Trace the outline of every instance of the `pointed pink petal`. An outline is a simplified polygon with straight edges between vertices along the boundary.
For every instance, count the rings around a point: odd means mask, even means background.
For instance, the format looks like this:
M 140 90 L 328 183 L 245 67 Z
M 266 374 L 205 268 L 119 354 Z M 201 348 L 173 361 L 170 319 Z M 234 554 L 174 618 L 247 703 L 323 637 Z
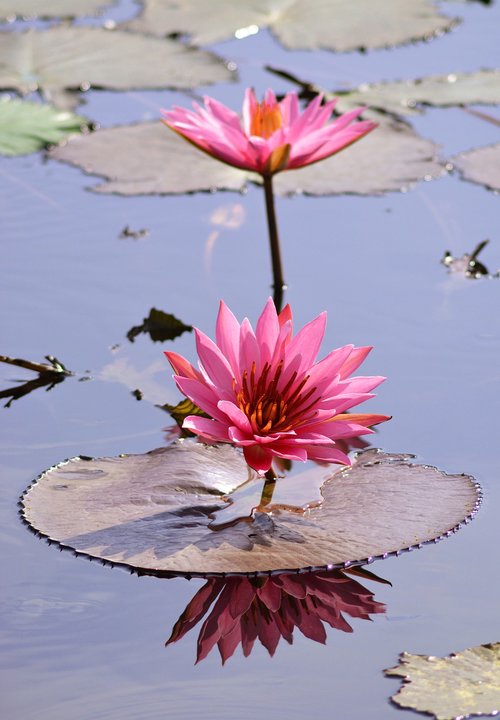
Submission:
M 258 320 L 256 328 L 256 337 L 258 345 L 260 348 L 262 363 L 270 362 L 274 353 L 275 348 L 279 333 L 279 324 L 275 306 L 272 298 L 269 298 L 261 315 Z
M 228 431 L 227 426 L 215 420 L 192 415 L 185 418 L 183 422 L 183 428 L 187 429 L 196 434 L 214 441 L 225 442 L 229 441 Z
M 300 370 L 304 371 L 310 368 L 315 361 L 323 339 L 326 325 L 326 312 L 322 312 L 318 317 L 306 324 L 292 340 L 289 345 L 286 351 L 287 358 L 290 358 L 297 354 L 302 355 L 302 361 L 300 366 Z
M 202 365 L 205 370 L 212 381 L 216 386 L 229 392 L 233 391 L 233 373 L 230 365 L 226 358 L 215 343 L 207 336 L 195 327 L 195 334 L 197 351 Z
M 216 338 L 217 344 L 222 353 L 227 359 L 232 369 L 235 378 L 240 379 L 239 362 L 239 353 L 240 325 L 235 316 L 221 299 L 216 325 Z
M 224 413 L 228 417 L 232 424 L 236 425 L 243 433 L 253 433 L 251 423 L 243 411 L 233 403 L 229 401 L 219 401 L 218 406 L 219 410 Z
M 171 365 L 174 371 L 177 375 L 203 381 L 201 373 L 192 366 L 186 359 L 174 352 L 166 351 L 164 353 Z

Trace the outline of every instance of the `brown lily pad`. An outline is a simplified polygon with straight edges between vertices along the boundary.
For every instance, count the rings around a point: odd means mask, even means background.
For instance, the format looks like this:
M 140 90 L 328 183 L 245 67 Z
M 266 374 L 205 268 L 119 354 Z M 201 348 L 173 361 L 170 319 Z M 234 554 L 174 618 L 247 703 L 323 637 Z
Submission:
M 21 497 L 22 517 L 36 532 L 61 546 L 108 563 L 122 565 L 143 574 L 167 575 L 191 575 L 250 574 L 346 567 L 393 555 L 452 534 L 477 511 L 481 493 L 473 478 L 463 475 L 448 475 L 432 467 L 411 464 L 411 457 L 370 450 L 361 453 L 349 470 L 331 466 L 315 466 L 321 476 L 323 503 L 302 514 L 279 509 L 271 514 L 256 512 L 253 520 L 214 530 L 208 527 L 214 514 L 227 504 L 232 492 L 253 477 L 238 450 L 229 445 L 209 446 L 187 440 L 141 455 L 94 459 L 78 457 L 59 464 L 42 474 Z M 286 478 L 277 480 L 286 496 Z

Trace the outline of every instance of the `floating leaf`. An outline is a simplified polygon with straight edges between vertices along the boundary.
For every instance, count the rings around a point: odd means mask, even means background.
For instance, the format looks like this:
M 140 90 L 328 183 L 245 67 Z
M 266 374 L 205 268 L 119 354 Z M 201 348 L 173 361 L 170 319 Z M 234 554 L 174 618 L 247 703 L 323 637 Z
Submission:
M 422 106 L 448 107 L 475 104 L 500 104 L 500 70 L 482 70 L 477 72 L 467 73 L 450 73 L 446 75 L 425 77 L 421 79 L 363 85 L 351 92 L 341 94 L 338 106 L 342 111 L 363 105 L 399 115 L 409 115 L 422 112 Z
M 363 48 L 382 48 L 430 38 L 452 28 L 456 21 L 439 13 L 434 4 L 428 0 L 414 0 L 410 3 L 397 0 L 358 0 L 354 3 L 343 0 L 291 0 L 285 3 L 278 3 L 274 0 L 248 0 L 244 4 L 230 0 L 213 0 L 209 3 L 198 0 L 180 0 L 170 3 L 153 0 L 141 0 L 144 9 L 140 16 L 127 24 L 131 28 L 158 35 L 181 33 L 190 35 L 194 44 L 209 44 L 231 38 L 242 38 L 267 27 L 284 46 L 290 49 L 325 49 L 341 52 Z
M 344 567 L 416 548 L 421 544 L 449 535 L 477 511 L 480 490 L 472 478 L 464 475 L 447 475 L 432 467 L 411 464 L 410 456 L 385 454 L 371 449 L 360 454 L 351 469 L 314 466 L 324 483 L 322 487 L 323 503 L 303 515 L 282 510 L 271 515 L 257 512 L 253 520 L 215 531 L 208 529 L 212 514 L 227 504 L 232 492 L 254 476 L 237 450 L 229 445 L 209 446 L 185 440 L 146 454 L 96 459 L 72 458 L 44 472 L 22 497 L 22 514 L 27 523 L 42 535 L 79 553 L 150 574 L 196 574 L 202 576 L 225 573 L 243 574 L 284 570 Z M 286 505 L 286 478 L 278 480 L 275 501 Z
M 50 144 L 57 144 L 72 134 L 79 133 L 84 129 L 88 121 L 83 118 L 66 111 L 57 110 L 51 106 L 4 97 L 0 101 L 0 154 L 11 156 L 26 154 L 38 151 Z
M 171 39 L 161 39 L 132 33 L 101 28 L 60 26 L 41 31 L 29 31 L 21 33 L 0 33 L 0 88 L 15 89 L 23 94 L 38 90 L 60 107 L 70 107 L 78 102 L 78 96 L 68 90 L 87 89 L 91 86 L 116 90 L 126 90 L 134 88 L 184 88 L 231 80 L 233 75 L 215 55 L 187 47 Z
M 115 4 L 116 0 L 71 0 L 71 4 L 66 0 L 43 0 L 43 4 L 40 0 L 0 0 L 0 18 L 29 17 L 50 18 L 54 17 L 63 18 L 73 18 L 79 16 L 90 15 L 94 15 L 103 7 Z
M 391 698 L 393 702 L 402 707 L 433 715 L 437 720 L 459 720 L 474 716 L 497 715 L 500 711 L 500 642 L 470 648 L 458 653 L 442 658 L 424 655 L 414 655 L 405 652 L 400 657 L 400 665 L 384 671 L 386 675 L 404 678 L 404 684 L 397 694 Z
M 187 331 L 192 331 L 192 326 L 186 325 L 181 321 L 171 314 L 152 308 L 148 317 L 144 319 L 142 325 L 132 327 L 127 333 L 127 338 L 133 343 L 136 336 L 143 333 L 148 334 L 154 342 L 172 340 Z
M 459 170 L 463 178 L 472 182 L 483 185 L 489 189 L 500 192 L 500 143 L 498 144 L 476 149 L 456 156 L 451 161 L 455 167 Z
M 176 405 L 174 406 L 169 404 L 159 405 L 157 407 L 168 412 L 186 436 L 191 436 L 194 434 L 189 431 L 182 428 L 183 422 L 188 415 L 195 415 L 203 417 L 210 417 L 187 397 Z
M 92 188 L 98 192 L 128 195 L 156 193 L 171 194 L 222 189 L 242 191 L 248 181 L 260 182 L 258 176 L 228 166 L 209 157 L 157 122 L 100 130 L 88 136 L 74 138 L 51 153 L 51 157 L 83 168 L 86 172 L 107 178 L 107 182 Z M 437 148 L 433 143 L 418 136 L 404 123 L 391 122 L 385 124 L 348 150 L 307 168 L 280 173 L 275 178 L 275 191 L 284 194 L 303 192 L 316 195 L 349 193 L 376 194 L 399 189 L 420 179 L 439 176 L 445 169 L 436 161 Z

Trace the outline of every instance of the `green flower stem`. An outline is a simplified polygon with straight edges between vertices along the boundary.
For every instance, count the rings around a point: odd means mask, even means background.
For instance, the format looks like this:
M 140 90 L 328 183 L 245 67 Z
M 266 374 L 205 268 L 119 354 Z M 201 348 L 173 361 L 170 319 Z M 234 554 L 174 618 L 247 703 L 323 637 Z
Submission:
M 286 286 L 283 275 L 280 246 L 277 225 L 274 201 L 274 196 L 272 182 L 272 175 L 264 175 L 263 178 L 268 226 L 273 272 L 273 298 L 277 311 L 281 312 L 283 301 L 283 292 L 286 288 Z

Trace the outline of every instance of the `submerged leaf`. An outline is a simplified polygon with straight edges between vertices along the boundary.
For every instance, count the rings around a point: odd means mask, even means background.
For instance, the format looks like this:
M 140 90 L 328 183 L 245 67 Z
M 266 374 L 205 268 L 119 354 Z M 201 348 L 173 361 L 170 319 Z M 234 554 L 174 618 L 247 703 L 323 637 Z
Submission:
M 456 156 L 451 161 L 461 174 L 464 179 L 479 184 L 483 185 L 488 189 L 500 192 L 500 143 L 498 144 L 476 149 L 470 151 Z
M 432 715 L 438 720 L 453 720 L 464 719 L 473 716 L 497 715 L 500 711 L 500 642 L 470 648 L 444 658 L 424 655 L 413 655 L 405 652 L 400 657 L 400 665 L 384 671 L 386 675 L 404 678 L 404 684 L 397 694 L 392 697 L 392 701 L 401 707 Z
M 0 18 L 27 17 L 50 18 L 54 17 L 63 18 L 72 18 L 83 15 L 94 15 L 103 7 L 115 4 L 117 0 L 70 0 L 43 0 L 43 4 L 40 0 L 0 0 Z
M 142 325 L 132 327 L 127 333 L 127 337 L 130 342 L 134 342 L 135 337 L 142 333 L 149 334 L 151 338 L 154 342 L 172 340 L 187 331 L 192 332 L 192 326 L 185 324 L 173 315 L 154 308 L 151 308 L 148 318 L 144 318 Z
M 0 88 L 13 89 L 23 94 L 38 90 L 60 107 L 70 107 L 78 103 L 78 96 L 70 91 L 95 87 L 119 90 L 138 88 L 185 88 L 231 80 L 233 75 L 216 56 L 210 53 L 186 47 L 179 42 L 120 31 L 89 27 L 59 26 L 41 31 L 29 31 L 21 33 L 0 32 Z
M 18 99 L 2 98 L 0 102 L 0 154 L 11 156 L 32 153 L 44 148 L 50 144 L 57 144 L 72 134 L 81 133 L 88 121 L 81 117 L 66 111 L 62 111 L 50 106 L 37 103 L 23 101 Z
M 331 0 L 326 3 L 322 0 L 291 0 L 285 3 L 278 3 L 274 0 L 248 0 L 244 3 L 227 0 L 213 0 L 209 3 L 199 0 L 179 0 L 173 4 L 154 0 L 141 0 L 143 12 L 127 25 L 134 29 L 158 35 L 176 33 L 189 34 L 194 44 L 209 44 L 231 38 L 243 38 L 267 27 L 284 46 L 290 49 L 325 49 L 341 52 L 363 48 L 387 47 L 429 38 L 452 28 L 456 21 L 439 13 L 431 0 L 413 0 L 407 3 L 396 0 Z
M 409 457 L 369 450 L 360 454 L 351 469 L 314 466 L 322 481 L 323 503 L 307 511 L 306 515 L 280 510 L 270 515 L 259 511 L 251 522 L 243 522 L 215 531 L 208 528 L 212 515 L 227 504 L 229 496 L 252 476 L 240 453 L 230 445 L 208 446 L 185 440 L 146 454 L 94 459 L 75 458 L 49 469 L 27 490 L 22 500 L 22 517 L 39 533 L 77 552 L 151 574 L 197 574 L 202 576 L 224 573 L 242 574 L 283 570 L 343 567 L 417 547 L 421 544 L 449 535 L 474 514 L 479 502 L 479 489 L 473 479 L 464 475 L 447 475 L 432 467 L 412 465 Z M 286 504 L 286 478 L 277 480 L 281 506 Z
M 87 172 L 105 177 L 109 181 L 94 188 L 98 192 L 129 195 L 154 193 L 173 194 L 219 189 L 242 190 L 248 181 L 261 182 L 259 177 L 215 160 L 200 151 L 158 122 L 100 130 L 86 137 L 77 137 L 52 152 L 51 157 L 83 168 Z M 303 169 L 283 172 L 276 176 L 275 185 L 277 193 L 288 194 L 302 192 L 315 195 L 353 193 L 369 195 L 398 190 L 425 177 L 437 177 L 445 171 L 436 159 L 437 148 L 433 143 L 418 136 L 404 123 L 388 123 L 348 149 L 326 160 Z

